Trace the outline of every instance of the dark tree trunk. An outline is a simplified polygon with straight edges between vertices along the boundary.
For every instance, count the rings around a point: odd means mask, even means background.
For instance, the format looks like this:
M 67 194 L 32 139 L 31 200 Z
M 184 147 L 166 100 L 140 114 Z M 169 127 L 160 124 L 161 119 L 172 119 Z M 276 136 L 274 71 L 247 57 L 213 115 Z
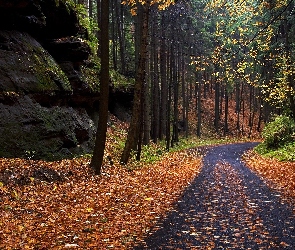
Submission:
M 166 124 L 166 150 L 168 150 L 168 152 L 170 148 L 171 130 L 171 110 L 172 88 L 173 80 L 172 82 L 173 77 L 173 73 L 172 69 L 173 61 L 172 52 L 173 54 L 172 44 L 169 48 L 168 56 L 169 58 L 169 66 L 166 68 L 169 68 L 169 77 L 168 92 L 168 96 L 167 101 L 168 99 L 167 105 Z
M 158 58 L 158 40 L 157 36 L 159 31 L 158 30 L 158 12 L 157 8 L 154 8 L 153 15 L 153 21 L 151 26 L 152 30 L 151 43 L 151 59 L 152 73 L 151 71 L 152 79 L 152 96 L 151 94 L 152 102 L 152 138 L 155 143 L 159 142 L 158 141 L 159 135 L 159 122 L 160 114 L 159 116 L 160 95 L 159 90 L 160 92 L 159 85 L 159 74 L 158 63 L 159 65 Z
M 216 81 L 215 84 L 215 109 L 214 124 L 216 132 L 218 132 L 219 128 L 219 121 L 220 117 L 219 108 L 220 90 L 219 91 L 220 87 L 220 85 L 219 81 Z
M 106 139 L 107 126 L 108 114 L 109 78 L 109 32 L 108 28 L 109 24 L 109 0 L 102 0 L 102 9 L 101 13 L 102 21 L 102 27 L 104 27 L 101 32 L 102 37 L 101 42 L 101 62 L 100 85 L 100 94 L 99 117 L 99 121 L 96 134 L 96 137 L 94 150 L 90 165 L 94 170 L 96 174 L 100 174 L 102 165 Z
M 186 137 L 188 137 L 188 128 L 187 111 L 187 93 L 187 88 L 185 78 L 185 64 L 184 57 L 182 54 L 181 59 L 181 66 L 180 64 L 181 70 L 181 82 L 182 100 L 182 115 L 183 125 L 183 129 L 185 132 Z
M 145 78 L 145 72 L 147 56 L 148 27 L 149 15 L 149 9 L 150 1 L 147 1 L 146 4 L 142 5 L 142 14 L 143 22 L 141 40 L 140 46 L 139 61 L 138 68 L 135 81 L 134 94 L 134 100 L 132 113 L 132 117 L 129 128 L 127 139 L 125 145 L 124 150 L 121 157 L 121 163 L 126 164 L 130 156 L 131 150 L 135 148 L 138 142 L 140 129 L 141 119 L 140 121 L 142 109 L 141 100 L 142 94 Z
M 118 24 L 116 21 L 116 15 L 117 17 L 116 9 L 117 11 L 116 5 L 118 4 L 116 0 L 111 0 L 112 4 L 111 13 L 112 22 L 111 23 L 111 28 L 112 46 L 112 57 L 114 70 L 118 70 L 117 63 L 118 65 L 117 60 L 118 62 L 117 57 L 117 30 L 119 30 L 115 27 L 119 25 Z
M 151 80 L 150 78 L 150 74 L 147 74 L 146 76 L 146 80 L 144 85 L 143 98 L 144 103 L 143 110 L 144 119 L 143 117 L 144 126 L 143 131 L 144 129 L 143 143 L 144 145 L 148 145 L 150 142 L 151 125 L 150 104 L 150 84 L 149 84 Z M 150 72 L 149 65 L 149 63 L 146 63 L 146 72 Z M 147 61 L 150 60 L 150 55 L 148 55 L 148 57 Z
M 166 22 L 165 15 L 163 12 L 162 16 L 161 25 L 161 35 L 160 56 L 160 63 L 161 83 L 161 99 L 160 120 L 159 137 L 161 141 L 163 138 L 163 136 L 166 132 L 167 114 L 167 104 L 168 96 L 167 75 L 167 55 L 166 36 L 166 32 L 165 30 L 166 26 Z
M 196 105 L 197 119 L 198 117 L 197 126 L 197 135 L 200 139 L 201 135 L 201 80 L 200 73 L 196 73 L 196 84 L 195 91 Z
M 101 21 L 102 23 L 101 12 L 101 7 L 102 9 L 101 2 L 103 0 L 97 0 L 97 17 L 98 29 L 97 33 L 98 45 L 98 49 L 97 53 L 100 58 L 101 52 L 101 35 L 102 37 L 101 31 L 102 25 Z
M 225 86 L 225 109 L 224 113 L 225 111 L 224 115 L 225 113 L 224 126 L 224 134 L 225 136 L 228 132 L 228 119 L 229 103 L 229 99 L 227 86 Z
M 173 63 L 172 67 L 173 73 L 173 94 L 174 92 L 173 99 L 173 130 L 171 143 L 171 147 L 174 147 L 174 143 L 177 142 L 178 142 L 178 99 L 179 95 L 178 82 L 178 59 L 180 58 L 175 58 L 177 54 L 179 48 L 175 46 L 174 47 L 174 54 L 172 50 Z
M 124 75 L 126 72 L 126 56 L 125 47 L 124 32 L 124 28 L 123 11 L 122 4 L 117 2 L 115 6 L 116 10 L 117 30 L 118 37 L 120 50 L 120 57 L 121 73 Z
M 89 17 L 92 18 L 93 16 L 93 1 L 91 0 L 89 0 L 89 9 L 88 14 L 89 12 Z

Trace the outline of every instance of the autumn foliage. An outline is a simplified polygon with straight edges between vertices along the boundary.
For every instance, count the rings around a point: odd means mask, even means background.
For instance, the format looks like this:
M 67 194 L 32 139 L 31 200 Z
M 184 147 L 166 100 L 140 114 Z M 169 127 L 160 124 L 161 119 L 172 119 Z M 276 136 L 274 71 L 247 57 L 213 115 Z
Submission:
M 159 220 L 171 207 L 181 193 L 199 171 L 201 158 L 197 154 L 196 149 L 184 152 L 175 153 L 165 157 L 155 165 L 149 165 L 139 169 L 131 171 L 126 168 L 115 165 L 103 167 L 102 175 L 96 177 L 89 167 L 89 158 L 82 158 L 49 163 L 49 162 L 18 159 L 0 159 L 0 215 L 0 249 L 63 249 L 67 248 L 90 249 L 129 249 L 135 242 L 139 242 L 155 222 Z
M 246 162 L 248 167 L 260 175 L 267 183 L 271 187 L 278 190 L 283 193 L 288 197 L 295 198 L 295 162 L 283 162 L 273 158 L 266 158 L 258 154 L 253 151 L 249 151 L 244 157 L 245 162 Z

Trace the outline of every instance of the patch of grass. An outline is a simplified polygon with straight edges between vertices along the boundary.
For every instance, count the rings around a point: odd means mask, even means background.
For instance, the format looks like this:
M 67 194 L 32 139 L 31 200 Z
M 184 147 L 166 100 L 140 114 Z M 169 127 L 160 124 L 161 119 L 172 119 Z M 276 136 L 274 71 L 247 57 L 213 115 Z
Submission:
M 263 143 L 259 145 L 255 148 L 255 152 L 256 152 L 266 157 L 273 158 L 277 159 L 281 161 L 295 161 L 295 142 L 291 143 L 288 143 L 278 148 L 275 148 L 271 149 L 267 148 L 265 144 Z

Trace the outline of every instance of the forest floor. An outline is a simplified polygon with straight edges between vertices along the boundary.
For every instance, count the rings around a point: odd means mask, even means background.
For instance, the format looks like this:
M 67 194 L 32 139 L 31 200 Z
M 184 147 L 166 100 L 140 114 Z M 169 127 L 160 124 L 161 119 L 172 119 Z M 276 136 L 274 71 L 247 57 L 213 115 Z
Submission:
M 52 162 L 18 159 L 0 159 L 0 249 L 130 249 L 134 248 L 165 249 L 162 245 L 152 248 L 152 245 L 167 226 L 169 234 L 157 243 L 166 245 L 166 250 L 178 245 L 177 240 L 184 236 L 193 242 L 185 241 L 186 247 L 177 249 L 213 249 L 219 246 L 228 246 L 234 249 L 242 242 L 249 249 L 256 246 L 267 249 L 267 243 L 273 249 L 294 249 L 294 212 L 290 212 L 295 198 L 294 191 L 294 182 L 285 180 L 295 180 L 295 164 L 288 163 L 283 169 L 288 171 L 282 171 L 280 163 L 262 158 L 251 152 L 245 155 L 245 160 L 261 177 L 255 175 L 241 164 L 239 159 L 241 152 L 252 145 L 246 144 L 235 144 L 212 148 L 198 148 L 166 154 L 160 161 L 132 170 L 114 165 L 105 165 L 101 176 L 95 176 L 89 167 L 89 158 L 81 158 Z M 168 221 L 175 212 L 178 217 L 178 222 Z M 223 162 L 220 157 L 226 156 L 230 159 Z M 170 238 L 171 233 L 176 233 L 175 238 Z M 202 157 L 207 149 L 207 156 Z

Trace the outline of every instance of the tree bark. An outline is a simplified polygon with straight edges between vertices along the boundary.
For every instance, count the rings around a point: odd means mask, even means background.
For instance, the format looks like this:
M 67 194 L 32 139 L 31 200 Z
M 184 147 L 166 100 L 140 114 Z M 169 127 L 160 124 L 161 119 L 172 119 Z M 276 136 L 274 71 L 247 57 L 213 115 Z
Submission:
M 101 54 L 101 35 L 102 37 L 101 30 L 102 26 L 101 9 L 102 8 L 101 1 L 103 0 L 97 0 L 97 19 L 98 29 L 97 33 L 98 45 L 98 49 L 97 54 L 100 58 Z
M 140 121 L 142 109 L 141 101 L 142 93 L 143 88 L 145 79 L 145 71 L 147 55 L 148 27 L 149 15 L 149 11 L 150 1 L 147 1 L 142 7 L 142 14 L 143 20 L 142 33 L 140 47 L 139 58 L 139 62 L 135 81 L 134 94 L 134 100 L 131 120 L 128 133 L 127 138 L 123 152 L 120 160 L 122 164 L 127 164 L 131 153 L 132 149 L 136 148 L 139 136 L 140 128 L 141 121 Z
M 229 104 L 228 88 L 229 87 L 225 86 L 225 109 L 224 113 L 225 111 L 224 126 L 224 134 L 225 136 L 228 132 L 228 120 Z
M 151 26 L 152 30 L 151 43 L 151 59 L 152 65 L 151 63 L 152 69 L 152 96 L 151 94 L 152 100 L 152 138 L 155 144 L 158 142 L 159 134 L 159 125 L 160 113 L 159 109 L 160 101 L 159 77 L 158 60 L 158 40 L 157 36 L 159 31 L 158 28 L 158 12 L 157 7 L 155 4 L 153 11 L 153 21 Z
M 95 144 L 93 155 L 90 165 L 94 170 L 96 174 L 101 174 L 101 168 L 103 161 L 104 152 L 106 139 L 107 126 L 108 114 L 109 78 L 109 32 L 108 28 L 109 24 L 109 0 L 102 0 L 102 9 L 101 13 L 102 21 L 102 27 L 104 27 L 101 32 L 102 36 L 101 43 L 101 62 L 100 85 L 100 95 L 99 116 L 99 120 L 97 128 Z
M 197 135 L 200 139 L 201 135 L 201 80 L 200 73 L 195 72 L 196 78 L 195 94 L 196 102 L 196 109 L 198 121 L 197 122 Z
M 166 38 L 166 34 L 165 30 L 166 26 L 166 20 L 165 15 L 162 11 L 161 28 L 161 34 L 160 55 L 160 65 L 161 85 L 161 102 L 160 107 L 161 105 L 160 114 L 160 120 L 159 137 L 161 141 L 166 132 L 167 114 L 167 104 L 168 96 L 167 75 L 167 53 Z
M 219 120 L 220 116 L 219 109 L 220 90 L 220 84 L 218 80 L 216 81 L 215 82 L 215 113 L 214 124 L 216 132 L 218 132 L 219 128 Z

